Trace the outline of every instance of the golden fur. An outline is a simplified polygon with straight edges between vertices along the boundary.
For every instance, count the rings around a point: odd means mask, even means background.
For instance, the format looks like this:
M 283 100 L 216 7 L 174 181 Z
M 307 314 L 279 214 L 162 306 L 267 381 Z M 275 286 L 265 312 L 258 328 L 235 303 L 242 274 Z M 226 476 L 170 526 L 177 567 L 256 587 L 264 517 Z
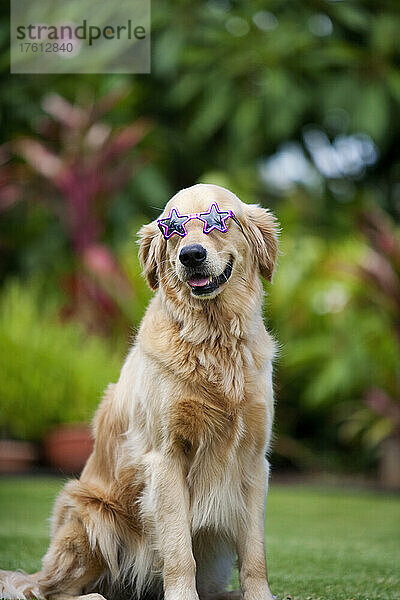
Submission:
M 87 600 L 98 598 L 163 598 L 170 600 L 205 600 L 242 597 L 246 600 L 271 600 L 266 573 L 264 538 L 264 510 L 269 466 L 264 456 L 270 439 L 273 416 L 272 367 L 274 344 L 262 321 L 263 288 L 258 274 L 271 279 L 277 252 L 277 225 L 269 211 L 255 205 L 246 205 L 226 189 L 211 185 L 197 185 L 179 192 L 166 206 L 165 215 L 173 205 L 182 214 L 205 211 L 216 200 L 222 210 L 233 209 L 244 231 L 230 218 L 226 235 L 217 231 L 204 236 L 201 222 L 193 219 L 188 225 L 188 236 L 165 241 L 154 222 L 140 229 L 140 258 L 147 281 L 156 292 L 144 316 L 135 344 L 129 352 L 117 383 L 109 386 L 93 420 L 94 448 L 79 480 L 70 480 L 57 498 L 52 518 L 51 543 L 39 574 L 31 576 L 21 573 L 0 572 L 0 595 L 7 598 L 43 597 L 62 600 L 84 595 Z M 222 273 L 229 259 L 233 260 L 232 276 L 212 297 L 195 298 L 186 282 L 178 256 L 182 246 L 199 242 L 207 249 L 207 266 L 212 276 Z M 226 593 L 234 559 L 238 558 L 241 592 Z

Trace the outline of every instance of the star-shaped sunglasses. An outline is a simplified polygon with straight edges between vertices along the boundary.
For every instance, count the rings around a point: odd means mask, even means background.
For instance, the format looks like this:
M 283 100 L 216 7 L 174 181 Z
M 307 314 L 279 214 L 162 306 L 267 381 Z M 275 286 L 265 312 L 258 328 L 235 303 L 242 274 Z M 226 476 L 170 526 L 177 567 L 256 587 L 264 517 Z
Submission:
M 172 208 L 167 218 L 157 219 L 157 223 L 160 230 L 166 240 L 175 234 L 182 237 L 186 236 L 188 232 L 185 227 L 186 223 L 192 219 L 198 219 L 204 222 L 203 233 L 208 234 L 215 229 L 226 234 L 227 230 L 226 220 L 231 218 L 237 223 L 243 233 L 243 229 L 238 219 L 231 210 L 225 211 L 220 210 L 217 203 L 213 202 L 207 211 L 202 213 L 195 213 L 187 215 L 180 215 L 177 208 Z

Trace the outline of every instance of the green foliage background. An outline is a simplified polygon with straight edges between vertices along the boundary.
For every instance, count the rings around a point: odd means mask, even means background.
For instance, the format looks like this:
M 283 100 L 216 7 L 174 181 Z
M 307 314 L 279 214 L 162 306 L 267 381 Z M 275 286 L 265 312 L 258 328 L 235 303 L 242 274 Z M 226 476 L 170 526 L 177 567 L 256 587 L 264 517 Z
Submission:
M 395 0 L 370 1 L 288 0 L 211 0 L 197 3 L 192 0 L 153 0 L 152 7 L 152 75 L 10 75 L 8 71 L 8 16 L 4 3 L 1 8 L 0 31 L 3 44 L 0 62 L 0 131 L 3 142 L 28 135 L 37 138 L 44 92 L 53 92 L 84 106 L 119 88 L 128 87 L 129 93 L 104 119 L 111 127 L 124 127 L 140 118 L 147 118 L 151 129 L 139 146 L 146 163 L 107 206 L 102 242 L 113 249 L 135 288 L 135 301 L 124 316 L 134 327 L 138 324 L 148 298 L 135 257 L 134 233 L 139 223 L 156 217 L 169 197 L 178 189 L 200 181 L 226 184 L 246 202 L 258 202 L 273 209 L 282 224 L 281 258 L 274 284 L 268 288 L 266 319 L 282 346 L 275 373 L 278 402 L 276 464 L 293 468 L 375 470 L 382 442 L 398 427 L 392 417 L 376 414 L 364 402 L 365 393 L 371 386 L 386 390 L 399 406 L 399 345 L 394 330 L 394 318 L 367 285 L 340 267 L 343 263 L 355 265 L 368 254 L 368 241 L 357 227 L 359 211 L 383 211 L 392 222 L 393 235 L 398 238 L 400 153 L 400 6 Z M 58 325 L 53 322 L 65 294 L 59 287 L 59 275 L 72 269 L 74 262 L 62 224 L 36 194 L 0 213 L 2 301 L 14 315 L 1 321 L 5 357 L 0 386 L 0 409 L 6 433 L 36 438 L 40 431 L 33 425 L 24 427 L 29 397 L 33 397 L 44 424 L 51 413 L 52 422 L 90 417 L 105 380 L 116 374 L 114 352 L 122 358 L 127 342 L 117 327 L 109 339 L 83 340 L 74 325 Z M 24 316 L 47 335 L 40 339 L 43 351 L 34 347 L 36 382 L 56 378 L 64 359 L 50 348 L 63 347 L 70 358 L 72 377 L 62 372 L 59 396 L 38 398 L 42 383 L 31 390 L 28 376 L 17 390 L 15 370 L 27 361 L 26 348 L 9 345 Z M 309 131 L 321 133 L 330 149 L 351 136 L 367 136 L 374 149 L 374 159 L 356 169 L 322 170 L 307 140 Z M 291 179 L 278 190 L 264 169 L 269 158 L 282 156 L 290 142 L 307 167 L 309 176 Z M 79 344 L 90 373 L 87 382 L 74 358 Z M 40 364 L 40 352 L 52 357 L 46 375 Z M 52 298 L 53 311 L 38 300 L 43 291 Z M 97 364 L 108 366 L 96 382 Z M 279 173 L 285 175 L 288 164 L 277 162 Z M 77 394 L 83 398 L 84 412 L 75 404 Z M 54 189 L 46 200 L 51 203 L 56 197 Z M 20 165 L 21 159 L 13 158 L 11 165 Z

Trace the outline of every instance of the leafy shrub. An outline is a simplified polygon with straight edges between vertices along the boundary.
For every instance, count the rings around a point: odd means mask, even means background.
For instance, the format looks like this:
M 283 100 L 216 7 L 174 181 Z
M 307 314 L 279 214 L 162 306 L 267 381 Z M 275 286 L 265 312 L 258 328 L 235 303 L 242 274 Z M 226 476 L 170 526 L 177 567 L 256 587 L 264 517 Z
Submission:
M 0 427 L 5 434 L 19 438 L 37 440 L 52 426 L 57 424 L 84 421 L 90 419 L 107 383 L 116 380 L 120 368 L 121 358 L 112 346 L 101 338 L 88 335 L 79 324 L 68 322 L 63 324 L 57 317 L 57 308 L 43 293 L 36 282 L 25 286 L 13 280 L 6 285 L 0 298 L 0 353 L 2 357 L 0 369 Z
M 359 233 L 340 240 L 330 240 L 310 234 L 283 236 L 281 245 L 283 253 L 271 293 L 270 312 L 273 327 L 282 345 L 277 363 L 278 408 L 282 439 L 278 438 L 277 450 L 299 466 L 307 466 L 308 451 L 320 449 L 313 455 L 320 466 L 327 468 L 326 460 L 332 461 L 334 453 L 341 454 L 341 467 L 351 470 L 372 465 L 382 452 L 382 443 L 393 436 L 399 436 L 399 382 L 400 349 L 398 331 L 398 277 L 395 266 L 399 253 L 398 230 L 376 228 L 375 237 L 381 241 L 386 253 L 377 251 L 377 242 L 373 243 Z M 329 457 L 320 451 L 325 448 L 335 451 Z M 297 446 L 285 444 L 290 439 L 297 439 Z M 368 215 L 373 224 L 374 213 Z

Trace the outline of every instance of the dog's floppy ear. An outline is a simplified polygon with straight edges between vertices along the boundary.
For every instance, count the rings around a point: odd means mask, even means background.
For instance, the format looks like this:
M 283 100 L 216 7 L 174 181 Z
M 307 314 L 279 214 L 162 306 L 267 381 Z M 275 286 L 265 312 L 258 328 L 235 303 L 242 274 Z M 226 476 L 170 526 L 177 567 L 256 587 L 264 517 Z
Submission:
M 162 258 L 162 252 L 161 245 L 163 240 L 155 221 L 142 226 L 138 233 L 139 251 L 139 259 L 148 284 L 151 289 L 156 290 L 159 285 L 159 281 L 158 266 L 161 262 Z
M 243 224 L 246 237 L 258 261 L 260 273 L 265 279 L 271 281 L 278 252 L 278 239 L 279 225 L 276 219 L 270 211 L 255 204 L 246 206 L 245 217 Z

